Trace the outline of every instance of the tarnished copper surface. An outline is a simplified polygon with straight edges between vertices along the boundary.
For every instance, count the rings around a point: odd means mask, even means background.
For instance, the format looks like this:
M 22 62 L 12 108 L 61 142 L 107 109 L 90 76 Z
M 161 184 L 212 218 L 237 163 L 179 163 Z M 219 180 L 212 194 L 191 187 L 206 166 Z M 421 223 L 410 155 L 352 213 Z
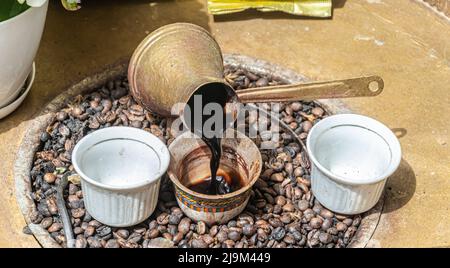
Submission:
M 235 91 L 225 81 L 223 77 L 223 60 L 219 45 L 206 30 L 197 25 L 185 23 L 176 23 L 161 27 L 147 36 L 136 49 L 130 61 L 128 73 L 128 77 L 133 97 L 146 108 L 164 116 L 171 116 L 171 108 L 178 103 L 186 103 L 194 92 L 203 85 L 210 83 L 220 83 L 229 89 L 230 94 Z M 177 114 L 182 114 L 180 109 Z
M 148 35 L 135 50 L 129 64 L 128 77 L 132 94 L 135 99 L 146 108 L 164 116 L 177 116 L 182 114 L 184 105 L 172 110 L 176 104 L 185 104 L 200 87 L 213 83 L 218 84 L 211 88 L 211 94 L 229 94 L 231 104 L 227 109 L 236 119 L 237 113 L 232 104 L 239 102 L 247 103 L 313 99 L 358 97 L 369 96 L 376 96 L 382 92 L 384 85 L 383 80 L 377 76 L 372 76 L 342 80 L 309 83 L 305 84 L 301 83 L 290 85 L 280 85 L 248 89 L 237 92 L 226 82 L 223 76 L 223 59 L 220 47 L 212 36 L 206 30 L 199 26 L 187 23 L 175 23 L 161 27 Z M 375 88 L 371 87 L 373 83 L 376 83 Z
M 380 76 L 371 76 L 367 77 L 321 82 L 316 82 L 286 85 L 263 87 L 241 90 L 237 92 L 240 102 L 244 103 L 265 102 L 273 102 L 299 100 L 329 99 L 334 98 L 364 97 L 380 95 L 384 87 L 384 83 Z

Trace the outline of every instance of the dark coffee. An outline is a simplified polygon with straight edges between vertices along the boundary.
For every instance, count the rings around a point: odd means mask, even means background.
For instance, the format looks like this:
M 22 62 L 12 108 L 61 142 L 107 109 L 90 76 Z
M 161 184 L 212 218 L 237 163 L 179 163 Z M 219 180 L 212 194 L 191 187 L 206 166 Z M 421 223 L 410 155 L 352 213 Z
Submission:
M 236 191 L 241 188 L 245 185 L 244 181 L 238 172 L 226 172 L 222 170 L 219 170 L 216 175 L 215 179 L 217 192 L 214 194 L 225 194 L 230 193 Z M 200 180 L 199 179 L 197 183 L 189 185 L 189 189 L 199 193 L 206 194 L 210 194 L 212 182 L 211 177 L 207 177 Z
M 217 172 L 219 168 L 222 153 L 221 146 L 221 138 L 226 126 L 226 115 L 225 106 L 230 98 L 226 89 L 222 84 L 216 83 L 211 83 L 199 88 L 189 100 L 187 106 L 190 110 L 190 118 L 185 111 L 185 121 L 190 130 L 202 138 L 211 151 L 210 167 L 211 177 L 204 179 L 202 184 L 197 187 L 199 191 L 192 189 L 195 191 L 211 195 L 224 194 L 231 192 L 233 188 L 232 181 L 227 181 L 224 176 L 217 176 Z M 212 108 L 214 104 L 216 108 L 221 108 L 216 111 Z

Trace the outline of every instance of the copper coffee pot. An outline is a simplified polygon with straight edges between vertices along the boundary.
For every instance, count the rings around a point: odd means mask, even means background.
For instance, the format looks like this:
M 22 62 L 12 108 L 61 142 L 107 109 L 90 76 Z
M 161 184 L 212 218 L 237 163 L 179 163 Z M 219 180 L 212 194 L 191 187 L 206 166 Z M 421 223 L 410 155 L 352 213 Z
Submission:
M 213 94 L 228 94 L 230 104 L 257 102 L 270 102 L 321 99 L 328 98 L 341 98 L 371 96 L 376 96 L 382 92 L 384 85 L 383 80 L 378 76 L 372 76 L 342 80 L 262 87 L 236 91 L 225 81 L 223 72 L 224 70 L 222 54 L 219 46 L 212 36 L 204 29 L 194 24 L 182 23 L 177 23 L 164 26 L 149 34 L 140 44 L 134 52 L 129 65 L 128 77 L 132 94 L 136 101 L 146 108 L 163 116 L 174 116 L 173 108 L 175 104 L 181 103 L 185 104 L 195 92 L 206 87 Z M 182 107 L 174 113 L 179 116 L 183 113 Z

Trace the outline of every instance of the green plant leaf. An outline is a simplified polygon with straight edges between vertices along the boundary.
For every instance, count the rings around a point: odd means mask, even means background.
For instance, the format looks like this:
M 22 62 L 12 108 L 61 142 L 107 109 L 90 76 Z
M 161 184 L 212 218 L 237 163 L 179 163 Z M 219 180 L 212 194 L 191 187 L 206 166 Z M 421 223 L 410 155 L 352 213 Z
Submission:
M 7 20 L 18 15 L 28 9 L 30 7 L 25 3 L 21 4 L 16 0 L 0 0 L 0 22 L 6 20 Z

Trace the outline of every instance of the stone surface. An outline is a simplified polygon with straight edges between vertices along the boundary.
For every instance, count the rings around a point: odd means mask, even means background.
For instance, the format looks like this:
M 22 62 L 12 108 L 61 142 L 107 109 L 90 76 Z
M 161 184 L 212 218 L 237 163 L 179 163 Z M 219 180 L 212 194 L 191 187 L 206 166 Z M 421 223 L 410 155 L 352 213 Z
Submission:
M 293 69 L 314 79 L 335 79 L 370 74 L 380 74 L 387 84 L 382 95 L 369 99 L 354 99 L 346 101 L 354 111 L 371 116 L 385 123 L 399 135 L 403 151 L 403 160 L 400 168 L 388 182 L 385 210 L 370 246 L 393 247 L 437 247 L 450 246 L 450 180 L 450 139 L 450 94 L 448 88 L 450 81 L 450 24 L 420 4 L 406 0 L 373 0 L 335 1 L 334 19 L 315 19 L 301 18 L 279 13 L 246 12 L 212 18 L 206 12 L 205 1 L 146 2 L 117 0 L 110 3 L 87 1 L 79 12 L 65 12 L 57 1 L 51 1 L 42 43 L 36 59 L 37 75 L 32 91 L 18 110 L 0 122 L 0 171 L 1 200 L 0 209 L 0 247 L 39 247 L 33 237 L 21 233 L 25 223 L 16 203 L 12 170 L 18 144 L 22 138 L 26 121 L 32 119 L 43 106 L 70 85 L 116 61 L 129 57 L 136 46 L 147 33 L 165 24 L 181 21 L 196 23 L 210 30 L 227 53 L 238 53 L 264 59 Z
M 438 11 L 442 12 L 447 16 L 449 17 L 450 15 L 450 0 L 423 0 L 428 3 L 433 7 L 435 7 Z

